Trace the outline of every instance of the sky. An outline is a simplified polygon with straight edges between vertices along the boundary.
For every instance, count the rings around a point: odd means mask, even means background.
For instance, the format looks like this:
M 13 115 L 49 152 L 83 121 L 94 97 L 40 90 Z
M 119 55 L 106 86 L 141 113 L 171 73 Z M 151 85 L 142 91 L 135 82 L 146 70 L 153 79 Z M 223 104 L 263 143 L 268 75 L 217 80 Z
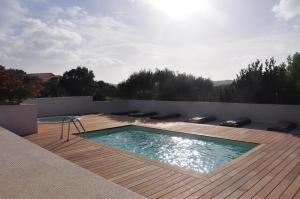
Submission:
M 164 0 L 31 0 L 0 0 L 0 65 L 21 69 L 29 73 L 50 72 L 61 75 L 65 71 L 78 66 L 85 66 L 94 71 L 97 80 L 103 80 L 110 83 L 117 83 L 126 79 L 131 73 L 144 69 L 168 68 L 175 71 L 182 72 L 216 80 L 234 79 L 239 71 L 250 63 L 259 59 L 264 60 L 273 56 L 280 64 L 289 55 L 300 51 L 300 0 Z

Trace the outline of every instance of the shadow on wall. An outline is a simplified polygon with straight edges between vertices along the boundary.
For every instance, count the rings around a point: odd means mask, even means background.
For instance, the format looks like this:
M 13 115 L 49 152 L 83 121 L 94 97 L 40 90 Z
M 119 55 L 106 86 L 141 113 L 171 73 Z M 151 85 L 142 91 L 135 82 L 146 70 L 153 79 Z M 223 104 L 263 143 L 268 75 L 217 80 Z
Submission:
M 126 116 L 119 116 L 107 114 L 103 115 L 104 114 L 100 114 L 100 116 L 103 116 L 108 118 L 109 119 L 119 122 L 125 122 L 133 124 L 131 125 L 140 124 L 160 124 L 164 126 L 165 125 L 171 125 L 175 123 L 179 124 L 178 123 L 194 125 L 200 125 L 194 123 L 187 122 L 187 118 L 186 117 L 182 117 L 174 119 L 162 120 L 154 120 L 146 117 L 142 118 L 137 118 Z M 251 123 L 246 125 L 241 128 L 259 130 L 265 130 L 273 124 L 269 123 L 253 122 Z M 220 123 L 225 120 L 214 120 L 216 121 L 209 122 L 201 125 L 209 125 L 220 126 Z M 290 132 L 288 132 L 299 137 L 300 135 L 300 129 L 299 127 L 294 130 Z
M 230 103 L 212 102 L 189 102 L 167 101 L 159 101 L 129 100 L 128 103 L 128 110 L 151 111 L 156 111 L 162 113 L 166 113 L 177 112 L 186 117 L 202 116 L 211 115 L 216 116 L 220 120 L 227 120 L 240 117 L 249 117 L 252 121 L 262 123 L 275 123 L 283 120 L 287 120 L 295 122 L 299 124 L 300 122 L 300 105 L 283 105 L 261 104 Z
M 17 134 L 22 136 L 35 133 L 37 132 L 37 114 L 38 110 L 36 105 L 0 105 L 0 126 L 1 126 Z

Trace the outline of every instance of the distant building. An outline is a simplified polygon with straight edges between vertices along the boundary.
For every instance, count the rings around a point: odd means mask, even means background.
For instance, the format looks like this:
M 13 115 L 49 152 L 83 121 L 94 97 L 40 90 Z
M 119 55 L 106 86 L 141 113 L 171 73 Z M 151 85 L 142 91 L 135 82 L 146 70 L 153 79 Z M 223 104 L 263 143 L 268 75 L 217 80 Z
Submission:
M 50 80 L 51 78 L 56 77 L 59 75 L 55 75 L 52 73 L 31 73 L 27 75 L 30 76 L 31 76 L 39 78 L 43 81 L 41 82 L 46 82 Z

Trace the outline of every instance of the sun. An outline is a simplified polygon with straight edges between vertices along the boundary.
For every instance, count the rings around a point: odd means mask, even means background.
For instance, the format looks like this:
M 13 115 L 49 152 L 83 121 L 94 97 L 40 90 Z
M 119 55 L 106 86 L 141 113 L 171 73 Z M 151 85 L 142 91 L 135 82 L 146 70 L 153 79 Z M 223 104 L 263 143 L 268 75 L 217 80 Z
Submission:
M 207 0 L 149 0 L 150 3 L 155 7 L 170 17 L 176 20 L 184 20 L 186 19 L 193 14 L 198 13 L 203 15 L 204 14 L 209 10 L 209 5 Z

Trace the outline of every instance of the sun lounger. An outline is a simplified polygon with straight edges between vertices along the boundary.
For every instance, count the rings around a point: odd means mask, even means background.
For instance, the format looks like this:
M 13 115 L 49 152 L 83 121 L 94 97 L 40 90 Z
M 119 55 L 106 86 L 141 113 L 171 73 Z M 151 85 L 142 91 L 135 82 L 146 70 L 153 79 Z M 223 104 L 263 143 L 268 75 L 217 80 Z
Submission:
M 134 113 L 138 113 L 140 111 L 134 110 L 128 110 L 130 111 L 117 112 L 113 112 L 110 114 L 115 115 L 126 115 Z
M 182 116 L 178 113 L 171 113 L 167 114 L 161 114 L 150 117 L 151 119 L 155 119 L 160 120 L 167 119 L 176 118 Z
M 234 127 L 240 127 L 251 123 L 251 120 L 249 118 L 245 117 L 241 117 L 233 120 L 228 120 L 220 123 L 221 126 Z
M 216 117 L 214 116 L 205 116 L 203 117 L 196 117 L 190 118 L 186 121 L 188 122 L 195 123 L 201 123 L 199 124 L 203 123 L 206 123 L 216 120 Z
M 153 116 L 157 114 L 157 112 L 140 112 L 138 113 L 134 113 L 128 114 L 128 116 L 135 117 L 148 117 Z
M 281 121 L 276 124 L 266 129 L 269 131 L 287 132 L 289 132 L 293 130 L 297 127 L 296 123 L 288 121 Z

